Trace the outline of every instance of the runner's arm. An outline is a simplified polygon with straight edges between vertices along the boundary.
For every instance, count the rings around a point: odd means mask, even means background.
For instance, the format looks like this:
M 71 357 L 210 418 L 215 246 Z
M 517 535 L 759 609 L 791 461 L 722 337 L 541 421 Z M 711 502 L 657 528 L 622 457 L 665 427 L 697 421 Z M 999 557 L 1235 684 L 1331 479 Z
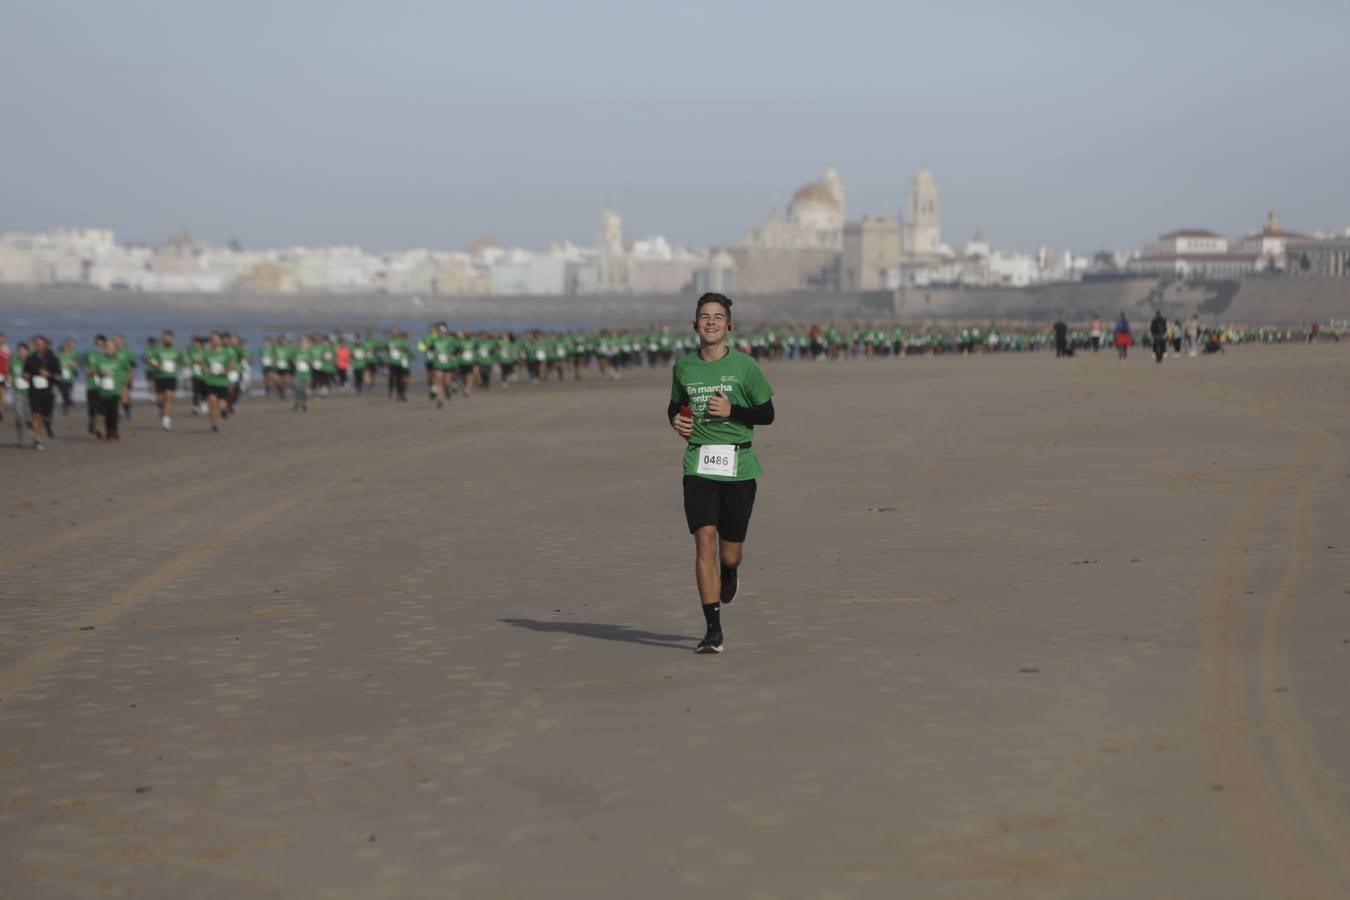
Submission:
M 730 419 L 736 422 L 750 426 L 771 424 L 774 420 L 775 415 L 772 400 L 768 399 L 762 404 L 749 407 L 738 406 L 732 405 Z

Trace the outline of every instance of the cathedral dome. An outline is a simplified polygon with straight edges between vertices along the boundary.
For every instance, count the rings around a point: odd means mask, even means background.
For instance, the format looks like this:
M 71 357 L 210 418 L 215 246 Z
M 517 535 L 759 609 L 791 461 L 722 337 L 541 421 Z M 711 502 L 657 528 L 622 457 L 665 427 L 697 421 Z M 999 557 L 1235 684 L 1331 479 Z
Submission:
M 839 204 L 831 190 L 822 183 L 812 183 L 802 187 L 793 195 L 789 209 L 803 203 L 820 203 L 835 207 Z

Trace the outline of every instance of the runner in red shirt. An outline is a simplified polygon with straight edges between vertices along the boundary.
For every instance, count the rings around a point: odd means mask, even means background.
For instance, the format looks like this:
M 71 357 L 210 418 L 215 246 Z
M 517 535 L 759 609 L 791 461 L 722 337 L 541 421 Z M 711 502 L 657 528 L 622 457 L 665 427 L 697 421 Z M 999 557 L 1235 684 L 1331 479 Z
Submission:
M 340 342 L 336 352 L 336 363 L 338 370 L 339 386 L 345 390 L 347 383 L 349 370 L 352 357 L 352 351 L 344 337 Z
M 8 377 L 11 353 L 5 334 L 0 331 L 0 421 L 3 421 L 4 404 L 8 383 Z

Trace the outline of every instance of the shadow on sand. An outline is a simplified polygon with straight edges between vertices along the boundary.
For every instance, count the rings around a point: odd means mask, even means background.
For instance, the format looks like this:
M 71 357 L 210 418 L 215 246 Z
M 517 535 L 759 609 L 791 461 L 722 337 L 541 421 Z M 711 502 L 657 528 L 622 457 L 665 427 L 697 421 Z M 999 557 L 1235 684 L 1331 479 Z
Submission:
M 538 632 L 572 634 L 585 637 L 685 650 L 689 650 L 697 639 L 684 635 L 664 634 L 635 629 L 622 625 L 580 622 L 545 621 L 517 618 L 506 618 L 499 621 L 510 625 Z

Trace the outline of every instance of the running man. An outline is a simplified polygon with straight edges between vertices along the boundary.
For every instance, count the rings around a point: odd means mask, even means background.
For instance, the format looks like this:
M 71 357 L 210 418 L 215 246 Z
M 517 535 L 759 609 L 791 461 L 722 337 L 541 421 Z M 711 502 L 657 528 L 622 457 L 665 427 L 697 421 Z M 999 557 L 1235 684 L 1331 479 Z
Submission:
M 61 363 L 44 336 L 38 335 L 34 340 L 35 348 L 25 361 L 23 372 L 28 384 L 31 425 L 36 450 L 43 450 L 42 434 L 53 437 L 52 417 L 54 409 L 55 389 L 61 373 Z
M 772 390 L 754 359 L 728 346 L 727 339 L 732 327 L 731 300 L 720 293 L 705 293 L 697 302 L 694 327 L 701 347 L 675 362 L 667 417 L 675 433 L 687 442 L 683 463 L 683 488 L 686 519 L 696 547 L 696 578 L 707 631 L 697 648 L 698 653 L 721 653 L 724 645 L 720 614 L 722 604 L 732 603 L 738 592 L 738 574 L 761 467 L 752 447 L 753 427 L 773 423 Z
M 157 344 L 147 351 L 145 361 L 148 375 L 152 380 L 152 386 L 161 414 L 161 428 L 166 431 L 171 430 L 174 396 L 178 386 L 179 373 L 188 365 L 187 355 L 174 344 L 174 333 L 166 328 Z
M 106 337 L 100 334 L 95 336 L 92 348 L 84 353 L 81 361 L 86 383 L 86 403 L 88 419 L 88 433 L 93 436 L 103 438 L 96 425 L 102 413 L 101 398 L 97 368 L 97 363 L 104 357 L 106 348 Z
M 98 411 L 103 420 L 104 427 L 99 437 L 104 442 L 120 442 L 119 412 L 127 380 L 130 376 L 130 369 L 118 358 L 116 346 L 100 335 L 95 338 L 95 350 L 91 351 L 89 358 Z
M 29 403 L 29 381 L 25 373 L 25 367 L 29 354 L 29 345 L 25 342 L 20 342 L 8 360 L 7 375 L 13 387 L 14 417 L 16 433 L 16 447 L 22 447 L 24 443 L 24 429 L 31 427 L 32 412 Z M 39 435 L 35 432 L 34 437 L 36 442 Z
M 79 365 L 79 355 L 76 349 L 76 342 L 71 338 L 67 338 L 64 342 L 58 355 L 61 366 L 61 371 L 58 387 L 61 397 L 63 415 L 68 415 L 73 403 L 73 393 L 74 381 Z
M 237 372 L 236 354 L 223 344 L 222 335 L 213 331 L 208 344 L 201 354 L 203 369 L 202 379 L 208 407 L 212 433 L 218 433 L 222 414 L 227 409 L 229 390 L 232 383 L 230 373 Z

